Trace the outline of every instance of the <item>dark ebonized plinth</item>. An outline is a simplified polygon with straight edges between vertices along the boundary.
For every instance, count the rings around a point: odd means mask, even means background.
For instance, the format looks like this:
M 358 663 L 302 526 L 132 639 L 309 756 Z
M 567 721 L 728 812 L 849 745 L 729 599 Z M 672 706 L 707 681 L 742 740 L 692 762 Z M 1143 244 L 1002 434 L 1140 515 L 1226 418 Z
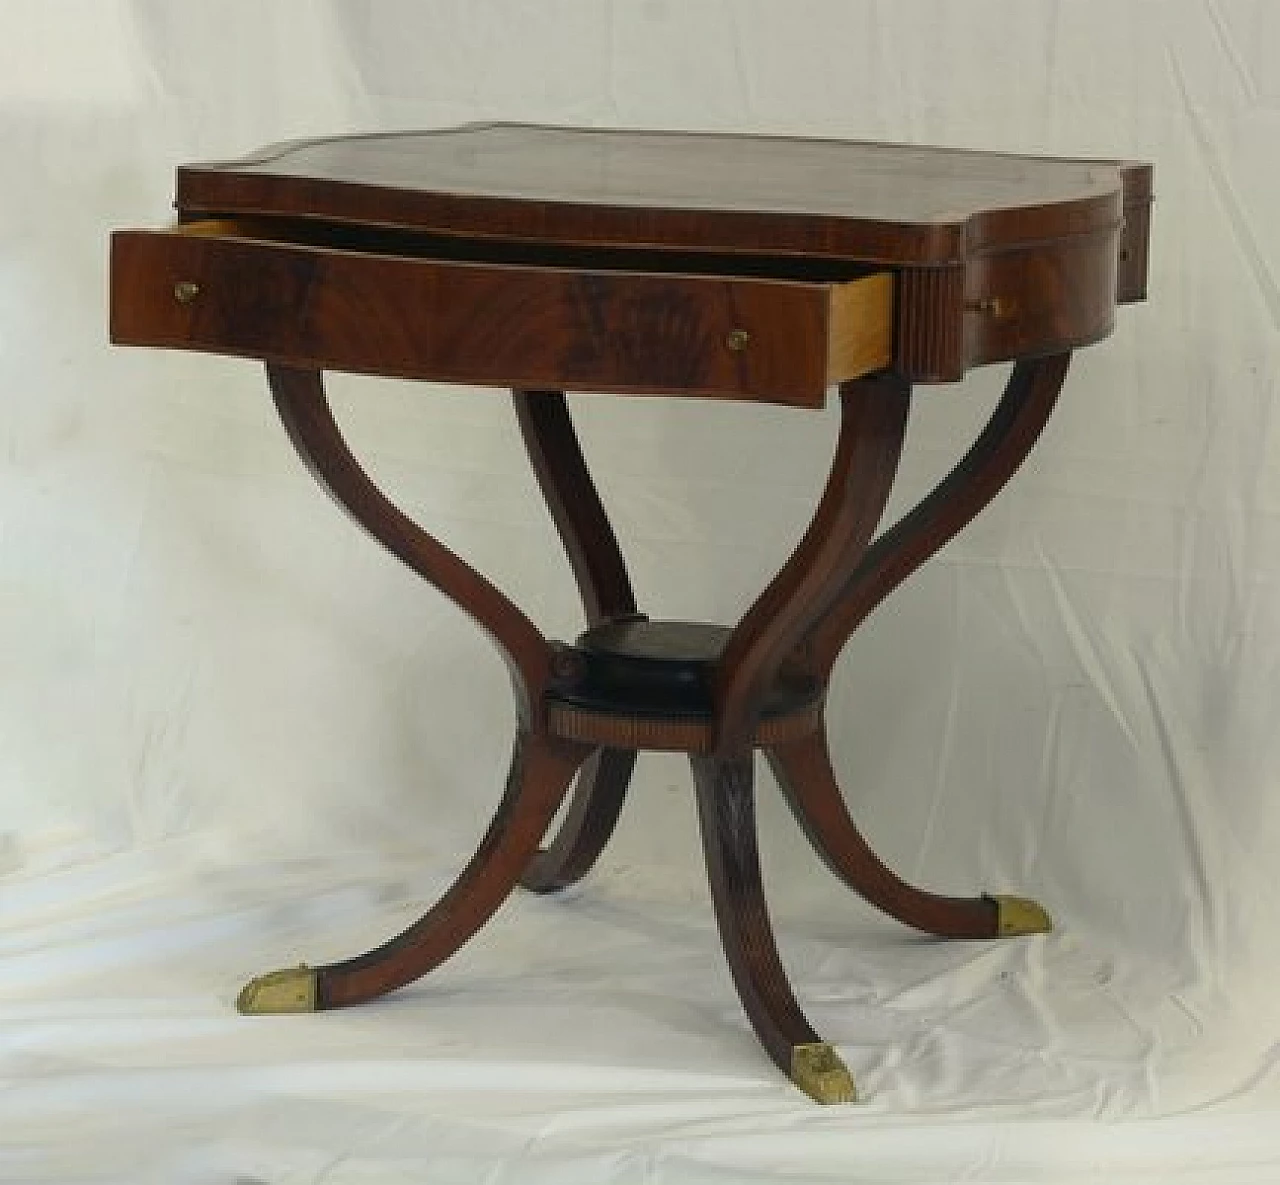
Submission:
M 651 621 L 639 616 L 609 623 L 584 632 L 573 647 L 562 651 L 560 665 L 567 675 L 552 694 L 554 699 L 591 712 L 708 722 L 715 718 L 715 671 L 732 630 L 715 624 L 675 621 Z M 762 716 L 769 719 L 787 715 L 812 705 L 823 693 L 818 681 L 784 669 L 764 702 Z

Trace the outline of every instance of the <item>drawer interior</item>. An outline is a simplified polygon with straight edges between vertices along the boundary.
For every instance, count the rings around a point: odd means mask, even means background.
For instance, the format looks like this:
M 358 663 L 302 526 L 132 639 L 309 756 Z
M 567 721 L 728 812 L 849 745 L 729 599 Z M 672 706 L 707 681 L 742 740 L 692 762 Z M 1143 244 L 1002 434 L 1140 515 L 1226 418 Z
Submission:
M 423 232 L 295 218 L 248 217 L 208 217 L 180 222 L 174 229 L 181 234 L 241 238 L 375 254 L 447 261 L 592 271 L 695 275 L 728 278 L 749 278 L 818 283 L 840 283 L 858 279 L 883 270 L 867 263 L 823 258 L 587 245 L 557 245 L 492 238 L 461 238 Z

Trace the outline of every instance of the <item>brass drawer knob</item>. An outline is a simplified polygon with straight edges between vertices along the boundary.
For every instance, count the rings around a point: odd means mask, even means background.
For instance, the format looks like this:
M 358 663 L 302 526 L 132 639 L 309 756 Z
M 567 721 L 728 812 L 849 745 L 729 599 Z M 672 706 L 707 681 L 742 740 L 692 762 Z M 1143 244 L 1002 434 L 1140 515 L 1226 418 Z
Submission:
M 175 283 L 173 293 L 175 301 L 180 304 L 190 304 L 196 299 L 200 292 L 200 286 L 196 281 L 183 280 Z
M 729 350 L 736 352 L 741 352 L 746 348 L 750 340 L 750 335 L 745 329 L 734 329 L 728 333 L 725 344 Z
M 1009 300 L 998 298 L 974 299 L 966 300 L 964 306 L 966 312 L 993 316 L 998 318 L 1009 315 L 1012 311 L 1012 305 Z

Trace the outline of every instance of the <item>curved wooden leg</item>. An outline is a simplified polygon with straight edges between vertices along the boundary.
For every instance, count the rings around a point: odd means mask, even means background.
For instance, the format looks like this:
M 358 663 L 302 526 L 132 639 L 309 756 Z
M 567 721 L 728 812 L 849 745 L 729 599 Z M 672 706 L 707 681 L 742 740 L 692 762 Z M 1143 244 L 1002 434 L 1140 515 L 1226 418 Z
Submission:
M 299 456 L 318 483 L 367 532 L 417 574 L 441 592 L 485 630 L 509 668 L 521 725 L 537 724 L 543 696 L 550 674 L 551 648 L 531 621 L 496 587 L 400 511 L 372 481 L 349 450 L 328 404 L 320 371 L 268 364 L 265 371 L 279 416 Z
M 1047 423 L 1066 376 L 1071 355 L 1066 352 L 1016 363 L 1002 396 L 986 426 L 963 459 L 934 490 L 861 553 L 821 617 L 811 624 L 807 639 L 808 659 L 816 676 L 825 682 L 846 642 L 863 620 L 915 571 L 974 519 L 995 497 L 1022 465 Z
M 509 895 L 556 812 L 573 775 L 592 750 L 586 746 L 553 737 L 522 732 L 517 737 L 506 790 L 494 818 L 477 852 L 450 889 L 422 918 L 393 939 L 360 956 L 314 969 L 307 967 L 273 973 L 251 981 L 241 993 L 237 1006 L 245 1013 L 301 1012 L 348 1006 L 376 998 L 416 980 L 452 956 L 488 920 Z
M 922 502 L 867 547 L 840 546 L 835 582 L 810 618 L 798 654 L 814 679 L 825 685 L 837 658 L 852 632 L 894 589 L 978 514 L 1007 483 L 1026 458 L 1048 420 L 1068 370 L 1070 353 L 1018 362 L 992 418 L 964 458 Z M 947 898 L 928 893 L 903 882 L 877 858 L 850 818 L 830 766 L 825 737 L 821 733 L 769 753 L 783 793 L 813 845 L 832 870 L 868 900 L 904 923 L 934 934 L 957 937 L 986 937 L 1040 932 L 1050 928 L 1050 918 L 1038 904 L 1018 897 Z M 846 422 L 859 424 L 869 397 L 876 401 L 895 390 L 892 375 L 845 384 Z M 809 554 L 805 540 L 790 567 L 816 566 L 819 539 L 840 539 L 821 507 L 810 532 L 815 542 Z M 832 479 L 842 472 L 838 453 Z M 857 472 L 847 460 L 842 468 Z
M 634 750 L 600 749 L 592 755 L 580 770 L 567 814 L 552 844 L 538 851 L 520 879 L 522 887 L 538 893 L 548 893 L 564 889 L 581 879 L 593 866 L 612 834 L 622 807 L 637 755 Z
M 536 478 L 573 571 L 588 623 L 593 626 L 621 617 L 636 616 L 636 603 L 621 550 L 588 471 L 562 391 L 513 391 L 513 401 L 522 437 Z M 636 760 L 634 751 L 603 749 L 591 758 L 578 775 L 568 813 L 552 843 L 538 852 L 520 880 L 523 887 L 541 894 L 560 890 L 580 880 L 594 865 L 616 826 Z
M 732 753 L 744 748 L 755 731 L 761 708 L 785 661 L 803 659 L 802 642 L 833 605 L 850 574 L 857 569 L 889 497 L 903 443 L 911 395 L 910 383 L 890 371 L 841 384 L 842 419 L 838 444 L 824 492 L 804 537 L 782 568 L 735 627 L 724 648 L 716 670 L 717 752 Z
M 752 754 L 748 753 L 730 758 L 691 756 L 711 893 L 721 939 L 739 995 L 760 1042 L 778 1066 L 803 1091 L 822 1104 L 854 1101 L 853 1079 L 835 1051 L 817 1035 L 798 1006 L 778 956 L 761 882 L 755 832 Z
M 560 391 L 513 391 L 513 402 L 522 438 L 536 478 L 574 574 L 589 624 L 593 626 L 618 617 L 635 615 L 636 603 L 621 550 L 588 470 L 569 413 L 565 395 Z
M 941 896 L 915 887 L 901 879 L 879 859 L 851 819 L 831 766 L 825 733 L 820 730 L 797 742 L 766 750 L 783 796 L 816 851 L 833 873 L 870 903 L 905 924 L 934 935 L 952 938 L 992 938 L 1048 931 L 1052 927 L 1048 914 L 1036 903 L 1022 898 L 985 896 L 970 898 Z

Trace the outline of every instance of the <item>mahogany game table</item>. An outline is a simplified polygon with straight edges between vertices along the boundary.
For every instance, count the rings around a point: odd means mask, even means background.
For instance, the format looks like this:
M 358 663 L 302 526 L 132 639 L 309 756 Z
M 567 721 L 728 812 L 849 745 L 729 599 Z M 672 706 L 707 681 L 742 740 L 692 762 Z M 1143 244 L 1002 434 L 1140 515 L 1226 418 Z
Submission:
M 1022 463 L 1049 416 L 1073 351 L 1111 332 L 1115 306 L 1145 296 L 1151 168 L 1140 165 L 826 140 L 488 124 L 417 133 L 338 137 L 277 145 L 241 160 L 178 169 L 176 226 L 112 236 L 111 339 L 118 343 L 204 351 L 260 359 L 286 432 L 318 483 L 367 531 L 486 631 L 509 667 L 518 718 L 509 779 L 487 834 L 456 882 L 418 922 L 380 946 L 339 963 L 274 972 L 247 985 L 239 1004 L 248 1013 L 309 1011 L 358 1004 L 412 982 L 458 951 L 516 888 L 552 893 L 584 877 L 612 834 L 638 750 L 689 754 L 715 915 L 738 994 L 765 1050 L 799 1088 L 821 1103 L 853 1100 L 850 1073 L 801 1012 L 778 957 L 759 874 L 753 804 L 753 754 L 761 749 L 818 856 L 852 889 L 903 923 L 938 936 L 984 940 L 1048 930 L 1049 916 L 1034 902 L 1011 896 L 945 897 L 906 882 L 880 861 L 852 822 L 829 759 L 823 704 L 830 672 L 846 640 L 866 616 L 991 500 Z M 779 572 L 735 625 L 652 621 L 640 611 L 620 549 L 587 470 L 568 413 L 565 391 L 721 399 L 819 409 L 837 387 L 843 416 L 830 476 L 807 531 Z M 571 643 L 551 640 L 498 589 L 391 504 L 348 449 L 325 400 L 323 370 L 510 388 L 527 451 L 577 582 L 589 628 Z M 945 480 L 897 523 L 876 533 L 900 457 L 913 384 L 956 382 L 973 366 L 1013 361 L 1007 387 L 988 425 Z M 558 832 L 545 836 L 568 795 Z

